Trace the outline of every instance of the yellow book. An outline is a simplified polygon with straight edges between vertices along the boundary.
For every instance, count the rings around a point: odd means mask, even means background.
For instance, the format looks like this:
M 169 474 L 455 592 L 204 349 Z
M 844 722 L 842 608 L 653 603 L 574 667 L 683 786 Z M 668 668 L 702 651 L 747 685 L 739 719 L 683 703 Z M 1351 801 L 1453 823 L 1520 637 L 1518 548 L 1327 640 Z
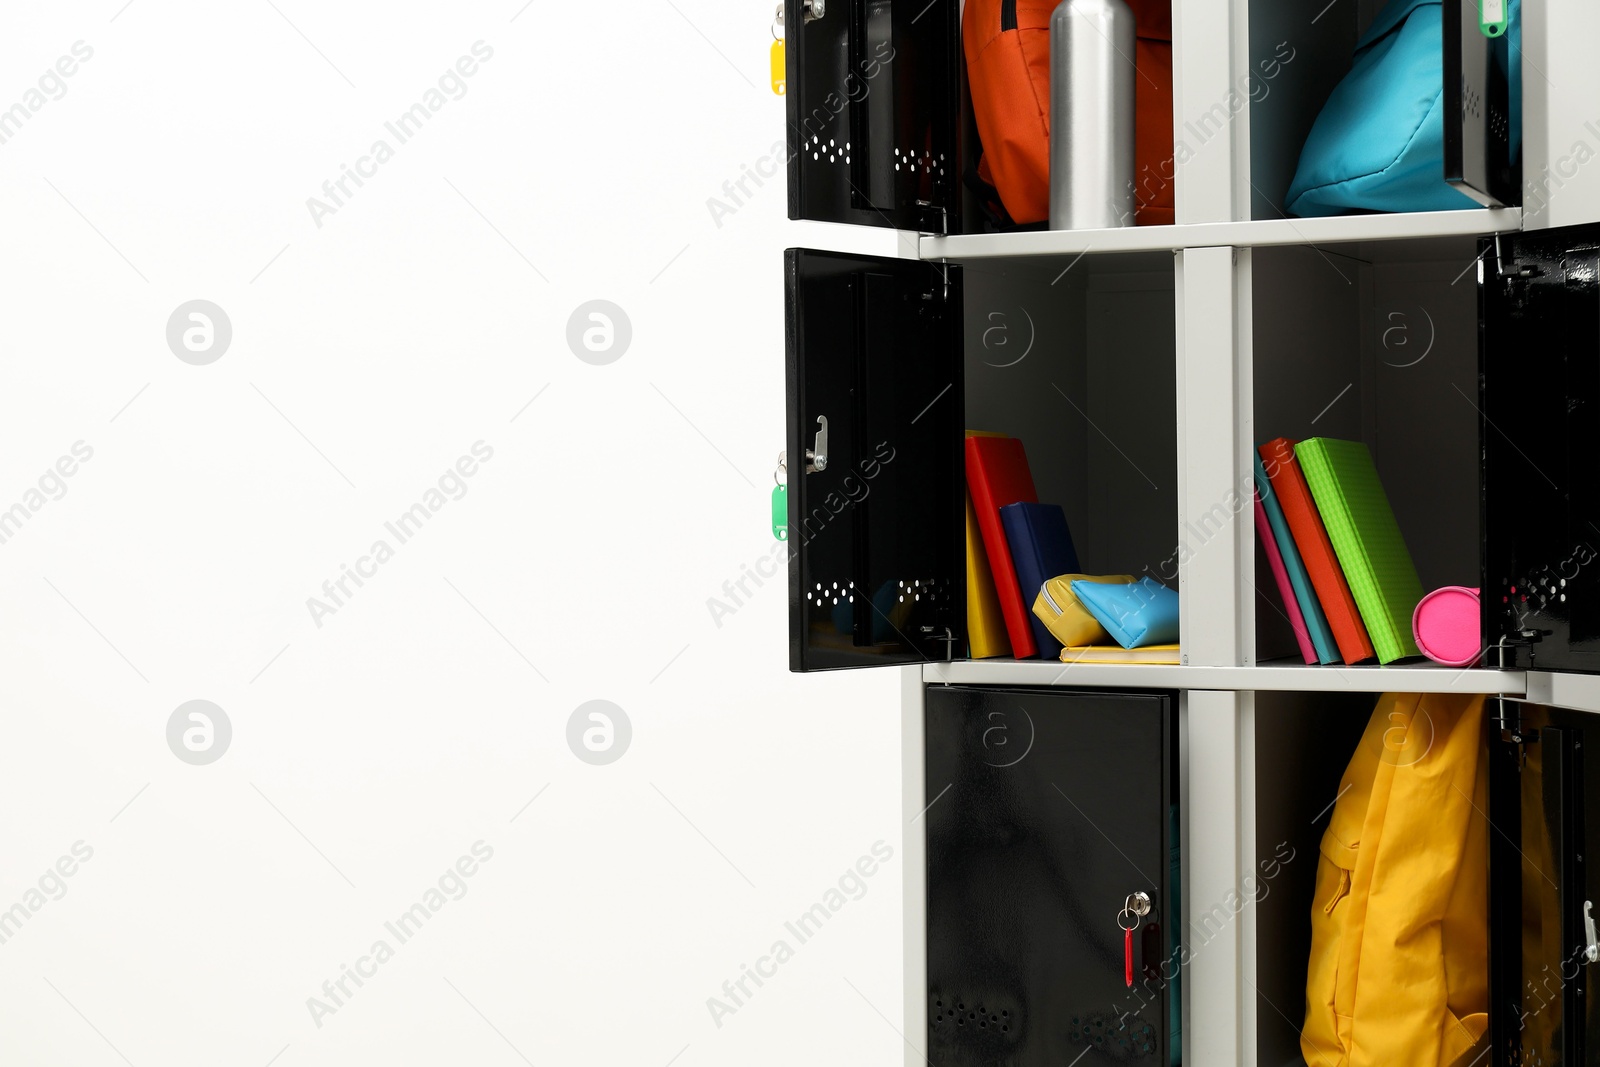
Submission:
M 1106 663 L 1167 664 L 1176 665 L 1180 663 L 1180 646 L 1176 644 L 1148 646 L 1127 650 L 1115 644 L 1074 647 L 1064 647 L 1060 657 L 1061 661 L 1067 663 Z
M 969 496 L 966 501 L 966 596 L 967 628 L 971 657 L 975 659 L 1010 656 L 1012 651 L 990 566 L 972 503 Z

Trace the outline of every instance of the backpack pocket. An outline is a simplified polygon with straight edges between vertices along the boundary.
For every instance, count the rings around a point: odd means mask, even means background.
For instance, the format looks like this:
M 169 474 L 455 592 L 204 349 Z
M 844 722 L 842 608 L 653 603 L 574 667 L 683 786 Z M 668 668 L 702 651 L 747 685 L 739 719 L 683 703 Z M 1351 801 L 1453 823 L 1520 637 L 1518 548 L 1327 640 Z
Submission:
M 1367 796 L 1352 796 L 1359 791 L 1350 788 L 1335 805 L 1332 819 L 1321 840 L 1311 913 L 1312 941 L 1307 980 L 1307 1015 L 1301 1041 L 1305 1061 L 1329 1067 L 1344 1067 L 1353 1044 L 1353 1008 L 1363 915 L 1351 895 L 1359 853 L 1359 841 Z

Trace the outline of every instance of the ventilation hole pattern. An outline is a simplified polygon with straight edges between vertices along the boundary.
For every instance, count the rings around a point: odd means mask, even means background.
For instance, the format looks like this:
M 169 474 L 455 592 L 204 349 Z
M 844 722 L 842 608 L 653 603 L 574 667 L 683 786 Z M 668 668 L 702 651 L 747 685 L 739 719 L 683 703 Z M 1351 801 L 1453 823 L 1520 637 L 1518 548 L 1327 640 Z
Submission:
M 810 147 L 814 161 L 825 161 L 831 163 L 842 162 L 849 165 L 851 159 L 850 154 L 851 144 L 847 139 L 841 146 L 836 139 L 830 138 L 825 144 L 818 135 L 813 135 Z
M 979 1039 L 1015 1041 L 1020 1034 L 1019 1019 L 1007 1008 L 935 994 L 930 1001 L 930 1023 L 936 1030 L 945 1031 L 952 1036 L 961 1035 L 964 1041 Z
M 841 602 L 854 603 L 854 581 L 847 582 L 815 583 L 814 588 L 806 591 L 806 600 L 820 606 L 830 607 Z
M 1110 1058 L 1120 1061 L 1136 1061 L 1155 1054 L 1159 1048 L 1155 1028 L 1140 1016 L 1115 1013 L 1096 1012 L 1089 1014 L 1070 1017 L 1066 1022 L 1067 1038 L 1074 1044 L 1092 1048 Z
M 901 580 L 898 584 L 898 602 L 925 602 L 935 603 L 941 601 L 948 602 L 951 598 L 949 579 L 929 579 Z
M 939 153 L 936 159 L 932 152 L 924 150 L 919 154 L 911 150 L 902 151 L 900 148 L 894 148 L 894 169 L 898 172 L 903 170 L 909 173 L 936 174 L 942 178 L 945 174 L 946 157 L 944 153 Z

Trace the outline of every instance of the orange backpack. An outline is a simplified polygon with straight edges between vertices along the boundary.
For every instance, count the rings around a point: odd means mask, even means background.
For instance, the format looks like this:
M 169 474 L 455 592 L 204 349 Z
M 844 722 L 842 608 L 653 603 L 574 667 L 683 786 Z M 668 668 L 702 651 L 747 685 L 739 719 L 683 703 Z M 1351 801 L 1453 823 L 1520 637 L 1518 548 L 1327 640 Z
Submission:
M 1004 222 L 1023 224 L 1043 222 L 1049 217 L 1050 17 L 1060 0 L 967 0 L 963 14 L 963 40 L 973 112 L 984 151 L 975 172 L 980 186 L 992 187 L 1004 215 L 987 205 Z M 1173 223 L 1173 108 L 1171 54 L 1171 9 L 1169 0 L 1130 0 L 1136 19 L 1135 185 L 1138 225 Z

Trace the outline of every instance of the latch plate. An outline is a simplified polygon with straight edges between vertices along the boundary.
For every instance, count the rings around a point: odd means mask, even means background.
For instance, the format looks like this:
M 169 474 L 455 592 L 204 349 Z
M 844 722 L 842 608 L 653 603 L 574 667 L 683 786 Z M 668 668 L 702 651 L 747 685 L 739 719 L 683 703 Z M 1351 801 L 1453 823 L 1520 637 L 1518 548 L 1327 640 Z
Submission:
M 824 471 L 827 466 L 828 438 L 828 421 L 826 416 L 818 416 L 817 420 L 819 427 L 815 435 L 813 447 L 806 450 L 806 465 L 805 470 L 808 474 Z

